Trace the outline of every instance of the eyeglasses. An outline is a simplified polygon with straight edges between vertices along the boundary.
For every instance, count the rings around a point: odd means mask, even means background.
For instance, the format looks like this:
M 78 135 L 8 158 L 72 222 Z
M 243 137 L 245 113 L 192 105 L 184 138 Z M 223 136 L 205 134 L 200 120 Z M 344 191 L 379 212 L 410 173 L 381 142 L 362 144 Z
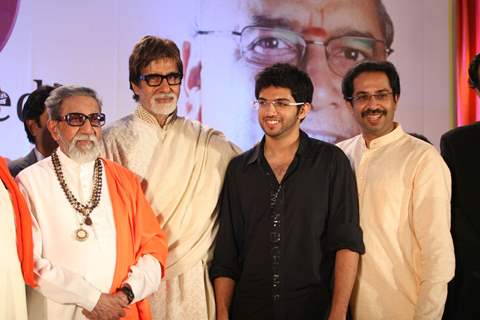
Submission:
M 270 106 L 271 105 L 277 110 L 285 109 L 291 106 L 299 106 L 305 104 L 304 102 L 297 102 L 299 103 L 293 102 L 288 101 L 290 100 L 282 99 L 270 100 L 262 99 L 258 99 L 260 100 L 256 100 L 252 103 L 255 110 L 257 110 L 261 108 L 266 108 Z
M 78 113 L 74 112 L 75 113 L 69 113 L 57 120 L 58 121 L 64 121 L 69 125 L 75 127 L 80 127 L 84 125 L 87 119 L 89 120 L 92 127 L 101 127 L 105 124 L 106 118 L 105 114 L 103 113 L 92 113 L 88 115 L 86 115 L 82 113 Z
M 389 99 L 390 95 L 393 95 L 393 92 L 385 91 L 381 91 L 373 94 L 365 93 L 364 93 L 351 97 L 347 100 L 351 101 L 353 105 L 364 105 L 370 102 L 371 98 L 373 97 L 375 101 L 381 102 L 385 102 Z
M 138 80 L 145 80 L 148 86 L 155 87 L 160 86 L 164 79 L 167 81 L 168 85 L 177 85 L 181 84 L 183 74 L 179 73 L 170 73 L 165 75 L 157 74 L 151 74 L 141 75 Z
M 304 60 L 307 48 L 307 45 L 319 45 L 324 47 L 327 60 L 330 70 L 340 77 L 342 77 L 355 65 L 365 60 L 385 60 L 387 56 L 393 52 L 393 49 L 386 47 L 385 41 L 370 37 L 356 36 L 343 36 L 331 38 L 325 41 L 308 40 L 301 34 L 287 29 L 255 26 L 247 26 L 239 32 L 235 31 L 229 32 L 209 30 L 196 31 L 196 35 L 227 34 L 241 37 L 239 43 L 241 56 L 249 63 L 259 68 L 264 68 L 276 63 L 288 63 L 301 66 Z

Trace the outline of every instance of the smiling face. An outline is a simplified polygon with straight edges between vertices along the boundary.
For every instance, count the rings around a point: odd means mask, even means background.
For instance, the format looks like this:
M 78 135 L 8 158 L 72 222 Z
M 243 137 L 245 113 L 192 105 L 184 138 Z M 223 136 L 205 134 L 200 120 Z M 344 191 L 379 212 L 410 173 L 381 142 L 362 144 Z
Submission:
M 299 134 L 300 121 L 305 118 L 309 110 L 309 104 L 298 106 L 293 105 L 282 107 L 275 107 L 270 103 L 266 103 L 264 107 L 259 107 L 258 114 L 258 121 L 263 131 L 268 138 L 279 140 Z M 260 91 L 258 100 L 263 100 L 268 102 L 275 101 L 279 101 L 287 103 L 295 103 L 295 101 L 291 94 L 291 90 L 287 88 L 269 86 Z
M 353 113 L 361 128 L 363 136 L 367 142 L 387 134 L 394 129 L 394 116 L 399 96 L 394 97 L 391 93 L 392 91 L 387 75 L 382 72 L 362 72 L 353 81 L 354 90 L 353 95 L 354 99 L 353 103 Z M 381 98 L 378 99 L 374 97 L 366 98 L 369 95 L 377 95 Z M 363 99 L 354 100 L 360 97 L 365 97 Z
M 132 83 L 133 91 L 139 96 L 139 102 L 147 111 L 156 116 L 158 115 L 163 116 L 168 115 L 175 111 L 177 106 L 177 102 L 180 92 L 180 85 L 169 85 L 166 78 L 163 80 L 159 86 L 149 86 L 145 80 L 140 80 L 139 84 Z M 142 75 L 159 74 L 164 76 L 169 74 L 182 72 L 177 69 L 177 63 L 172 59 L 165 58 L 167 59 L 159 59 L 151 61 L 142 71 Z
M 328 0 L 318 1 L 308 0 L 286 1 L 271 0 L 219 1 L 210 0 L 205 3 L 199 23 L 200 30 L 216 30 L 227 31 L 223 33 L 201 35 L 197 36 L 201 47 L 201 96 L 197 100 L 202 102 L 202 119 L 208 124 L 225 131 L 227 135 L 235 140 L 255 139 L 251 143 L 258 139 L 251 136 L 254 128 L 247 107 L 253 98 L 251 94 L 254 81 L 254 75 L 266 67 L 276 62 L 289 62 L 295 64 L 309 74 L 315 86 L 311 115 L 302 123 L 302 128 L 313 137 L 332 142 L 336 142 L 360 133 L 350 108 L 344 102 L 340 90 L 342 75 L 332 69 L 332 65 L 353 65 L 365 59 L 386 59 L 386 51 L 376 50 L 374 56 L 368 56 L 365 49 L 366 44 L 358 41 L 348 42 L 354 47 L 347 47 L 344 42 L 332 47 L 328 61 L 325 46 L 319 43 L 332 44 L 333 39 L 351 36 L 365 37 L 384 40 L 374 1 L 366 0 Z M 288 44 L 294 37 L 280 30 L 291 31 L 308 42 L 302 58 L 296 59 L 295 47 Z M 228 31 L 241 32 L 247 26 L 267 27 L 275 31 L 263 31 L 240 36 L 228 36 Z M 223 12 L 224 19 L 212 17 L 219 11 Z M 191 62 L 189 67 L 196 67 Z

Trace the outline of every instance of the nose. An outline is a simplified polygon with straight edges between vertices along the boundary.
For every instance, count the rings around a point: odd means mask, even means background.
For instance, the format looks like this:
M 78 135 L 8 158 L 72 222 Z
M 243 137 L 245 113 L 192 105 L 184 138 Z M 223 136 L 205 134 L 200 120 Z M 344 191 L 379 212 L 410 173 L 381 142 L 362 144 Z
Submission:
M 264 109 L 265 114 L 269 116 L 269 115 L 273 115 L 277 114 L 277 110 L 274 106 L 273 101 L 269 101 L 265 102 L 268 103 L 261 109 Z
M 336 108 L 343 107 L 345 104 L 341 92 L 341 78 L 330 70 L 325 53 L 325 47 L 313 45 L 308 47 L 305 59 L 306 64 L 305 68 L 307 72 L 311 77 L 315 88 L 312 107 L 314 112 L 316 109 L 325 108 Z
M 80 127 L 79 131 L 84 134 L 88 134 L 90 135 L 95 133 L 94 127 L 91 124 L 90 120 L 87 118 L 82 126 Z
M 165 78 L 163 78 L 159 86 L 157 88 L 158 91 L 162 93 L 167 93 L 171 91 L 171 90 L 170 86 Z

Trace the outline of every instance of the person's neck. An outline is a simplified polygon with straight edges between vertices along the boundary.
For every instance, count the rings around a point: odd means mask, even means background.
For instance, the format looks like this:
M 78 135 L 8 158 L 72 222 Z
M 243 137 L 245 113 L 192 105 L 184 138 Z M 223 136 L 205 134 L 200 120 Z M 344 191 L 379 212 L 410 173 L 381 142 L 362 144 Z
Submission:
M 159 126 L 163 128 L 167 122 L 169 115 L 158 114 L 154 114 L 154 116 L 156 119 L 159 125 Z
M 50 156 L 56 148 L 56 146 L 53 148 L 49 148 L 44 146 L 40 143 L 39 143 L 35 145 L 36 150 L 45 158 Z
M 370 146 L 370 143 L 374 140 L 384 136 L 390 133 L 396 128 L 396 124 L 394 123 L 391 128 L 384 133 L 385 134 L 379 135 L 371 134 L 367 133 L 363 133 L 362 135 L 364 139 L 367 148 L 371 147 Z
M 293 156 L 296 152 L 298 148 L 300 137 L 299 130 L 287 136 L 281 137 L 272 137 L 266 136 L 264 148 L 264 153 L 267 158 L 293 158 Z

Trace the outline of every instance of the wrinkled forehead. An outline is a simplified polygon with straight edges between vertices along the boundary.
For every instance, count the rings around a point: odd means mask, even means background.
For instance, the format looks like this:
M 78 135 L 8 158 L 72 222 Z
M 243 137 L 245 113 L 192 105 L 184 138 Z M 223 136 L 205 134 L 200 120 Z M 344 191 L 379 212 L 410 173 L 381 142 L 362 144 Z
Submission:
M 254 25 L 277 27 L 282 27 L 306 34 L 311 33 L 319 36 L 332 37 L 346 34 L 353 35 L 367 35 L 383 40 L 379 19 L 374 0 L 286 0 L 206 0 L 201 4 L 200 15 L 197 23 L 200 29 L 208 30 L 241 31 L 242 27 Z
M 60 113 L 63 115 L 74 112 L 83 113 L 87 115 L 93 113 L 101 112 L 101 108 L 97 102 L 94 98 L 90 96 L 79 95 L 71 96 L 64 98 L 60 106 Z

